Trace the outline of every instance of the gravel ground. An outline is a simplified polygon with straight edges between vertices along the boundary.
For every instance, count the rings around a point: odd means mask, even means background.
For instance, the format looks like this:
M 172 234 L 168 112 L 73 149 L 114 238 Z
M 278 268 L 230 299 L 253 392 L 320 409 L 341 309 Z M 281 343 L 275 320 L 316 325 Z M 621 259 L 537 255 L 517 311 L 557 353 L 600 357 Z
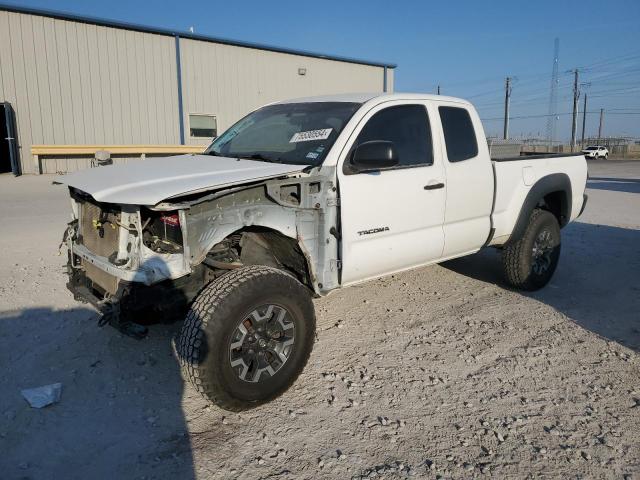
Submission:
M 65 189 L 50 185 L 51 177 L 0 177 L 1 220 L 0 297 L 0 478 L 178 478 L 182 479 L 263 478 L 465 478 L 491 476 L 497 478 L 640 478 L 640 162 L 590 162 L 589 202 L 585 215 L 565 229 L 561 262 L 553 281 L 542 291 L 526 295 L 505 288 L 494 251 L 400 274 L 338 292 L 315 302 L 318 316 L 317 341 L 308 367 L 291 390 L 269 405 L 238 415 L 211 408 L 181 378 L 169 344 L 177 326 L 154 326 L 145 341 L 134 341 L 109 328 L 98 329 L 96 313 L 75 302 L 64 287 L 63 258 L 56 253 L 68 208 Z M 31 409 L 20 395 L 20 389 L 62 382 L 61 402 L 41 410 Z

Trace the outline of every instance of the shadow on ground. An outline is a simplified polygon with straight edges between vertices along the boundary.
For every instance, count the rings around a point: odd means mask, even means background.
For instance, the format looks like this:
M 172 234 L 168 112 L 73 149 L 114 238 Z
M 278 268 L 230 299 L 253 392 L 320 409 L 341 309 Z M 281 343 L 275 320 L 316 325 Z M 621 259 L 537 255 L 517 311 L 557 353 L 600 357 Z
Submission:
M 178 326 L 156 325 L 148 337 L 140 341 L 122 335 L 111 327 L 97 328 L 97 313 L 89 309 L 54 310 L 43 308 L 34 308 L 12 313 L 0 313 L 0 388 L 0 457 L 11 460 L 10 465 L 1 461 L 3 478 L 195 478 L 190 442 L 182 406 L 183 383 L 177 362 L 172 353 L 170 339 Z M 40 386 L 57 382 L 64 384 L 60 403 L 39 410 L 30 408 L 20 394 L 21 389 Z
M 640 351 L 640 279 L 640 230 L 585 223 L 572 223 L 563 230 L 563 242 L 560 262 L 553 279 L 545 288 L 536 292 L 522 294 L 549 305 L 563 313 L 580 326 L 627 347 Z M 444 262 L 442 266 L 463 275 L 507 288 L 502 275 L 499 250 L 487 249 L 475 255 Z

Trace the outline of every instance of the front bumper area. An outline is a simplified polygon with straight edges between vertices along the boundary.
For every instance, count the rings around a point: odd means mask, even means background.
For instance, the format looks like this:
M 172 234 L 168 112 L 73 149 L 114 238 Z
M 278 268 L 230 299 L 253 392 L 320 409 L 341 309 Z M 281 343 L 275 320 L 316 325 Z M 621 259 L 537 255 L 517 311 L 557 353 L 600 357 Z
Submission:
M 130 270 L 119 267 L 113 264 L 106 258 L 96 255 L 87 249 L 84 245 L 73 243 L 70 248 L 75 256 L 79 257 L 84 261 L 92 264 L 99 269 L 114 277 L 117 277 L 120 281 L 136 282 L 148 285 L 170 278 L 174 278 L 186 275 L 191 271 L 184 266 L 184 255 L 165 255 L 155 254 L 147 249 L 143 252 L 142 265 L 139 269 Z
M 90 278 L 84 269 L 72 265 L 70 260 L 68 266 L 69 279 L 67 283 L 67 288 L 73 295 L 75 300 L 90 304 L 100 313 L 99 326 L 110 325 L 125 334 L 140 339 L 147 335 L 148 329 L 142 324 L 159 323 L 167 323 L 176 319 L 186 311 L 190 302 L 197 292 L 201 283 L 196 276 L 191 275 L 177 280 L 167 280 L 151 285 L 146 285 L 137 281 L 118 280 L 116 292 L 111 293 L 107 292 Z
M 96 267 L 112 276 L 116 277 L 122 281 L 133 282 L 140 282 L 146 284 L 152 283 L 147 279 L 147 275 L 142 270 L 126 270 L 118 267 L 112 264 L 105 258 L 92 254 L 85 246 L 78 244 L 73 244 L 72 248 L 73 254 L 85 261 L 95 265 Z
M 127 282 L 120 282 L 117 290 L 114 295 L 106 296 L 101 295 L 92 281 L 83 271 L 75 269 L 71 269 L 69 281 L 67 283 L 67 288 L 73 295 L 75 300 L 91 304 L 100 314 L 100 318 L 97 324 L 101 327 L 108 324 L 114 327 L 123 333 L 138 339 L 143 338 L 147 333 L 147 328 L 130 320 L 125 319 L 123 315 L 121 315 L 122 301 L 127 295 L 130 284 Z

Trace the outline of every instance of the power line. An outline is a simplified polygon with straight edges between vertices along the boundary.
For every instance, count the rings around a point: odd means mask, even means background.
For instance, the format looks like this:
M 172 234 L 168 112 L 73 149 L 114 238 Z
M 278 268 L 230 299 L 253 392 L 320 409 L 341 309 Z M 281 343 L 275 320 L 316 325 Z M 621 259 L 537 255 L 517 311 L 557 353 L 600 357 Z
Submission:
M 598 71 L 621 63 L 630 62 L 640 58 L 640 51 L 634 51 L 621 55 L 602 59 L 578 68 L 584 73 L 591 73 L 596 72 L 596 76 L 588 76 L 592 80 L 596 80 L 603 81 L 633 74 L 640 71 L 640 64 L 635 63 L 627 66 L 621 70 L 617 67 L 619 71 L 611 72 L 600 72 Z M 512 80 L 520 79 L 517 83 L 520 91 L 523 86 L 530 85 L 538 86 L 539 80 L 547 75 L 543 73 L 530 73 L 526 74 L 511 75 Z M 491 83 L 505 77 L 488 77 L 481 79 L 473 79 L 455 82 L 447 84 L 448 87 L 453 87 L 469 85 L 478 85 Z M 475 98 L 488 95 L 492 93 L 499 94 L 504 90 L 497 87 L 493 89 L 464 96 L 467 98 Z M 572 72 L 568 71 L 559 73 L 559 76 L 569 75 Z M 435 84 L 428 89 L 436 88 Z
M 631 94 L 640 93 L 640 85 L 638 86 L 627 87 L 615 89 L 603 89 L 591 90 L 590 97 L 593 98 L 600 98 L 622 96 L 628 96 Z M 510 102 L 511 106 L 523 107 L 533 104 L 541 104 L 545 96 L 541 94 L 533 96 L 521 98 L 512 95 Z M 489 103 L 481 103 L 475 105 L 478 110 L 493 110 L 502 109 L 504 104 L 504 100 L 500 100 Z M 560 89 L 565 90 L 569 85 L 561 85 Z M 572 98 L 573 95 L 563 95 L 563 98 Z
M 610 84 L 613 86 L 617 83 L 623 86 L 627 85 L 632 86 L 634 85 L 634 81 L 622 82 L 617 82 L 609 83 L 620 78 L 629 76 L 640 72 L 640 66 L 639 68 L 630 70 L 606 74 L 602 76 L 588 77 L 588 78 L 592 83 L 605 84 Z M 539 82 L 535 82 L 535 88 L 522 88 L 525 82 L 517 82 L 515 86 L 517 86 L 517 91 L 526 95 L 531 95 L 538 92 L 543 92 L 548 90 L 548 87 L 540 87 Z M 468 95 L 465 98 L 475 98 L 488 95 L 494 93 L 497 95 L 504 91 L 502 88 L 495 88 L 495 89 L 476 94 Z M 564 72 L 559 74 L 559 77 L 566 77 L 572 72 Z M 559 82 L 559 87 L 568 86 L 570 83 L 563 82 Z
M 591 71 L 600 69 L 612 65 L 612 64 L 630 62 L 628 61 L 633 60 L 636 58 L 640 58 L 640 53 L 634 53 L 632 54 L 628 54 L 615 57 L 611 57 L 607 59 L 592 63 L 592 64 L 580 67 L 582 71 Z
M 551 116 L 548 114 L 541 114 L 537 115 L 533 115 L 511 116 L 509 120 L 516 120 L 536 118 L 545 118 Z M 607 109 L 607 114 L 612 115 L 640 115 L 640 111 L 634 112 L 611 112 Z M 482 121 L 503 121 L 505 117 L 481 118 Z M 559 116 L 564 116 L 573 115 L 573 112 L 567 112 L 565 113 L 557 113 L 552 115 Z M 589 111 L 586 113 L 590 114 L 599 113 L 599 111 Z
M 597 84 L 600 90 L 594 90 L 594 93 L 600 93 L 606 91 L 634 91 L 636 83 L 630 80 L 626 82 L 621 82 L 620 80 L 640 73 L 640 68 L 627 71 L 606 74 L 601 76 L 588 76 L 588 80 L 593 84 Z M 512 105 L 518 104 L 530 103 L 536 100 L 542 100 L 547 97 L 548 87 L 541 87 L 538 82 L 533 81 L 531 85 L 525 87 L 524 84 L 532 82 L 518 82 L 515 77 L 511 76 L 514 90 L 514 95 L 511 100 Z M 495 100 L 491 98 L 484 98 L 479 102 L 476 103 L 476 107 L 481 108 L 494 106 L 502 108 L 503 104 L 503 99 L 499 99 L 499 95 L 503 93 L 503 88 L 497 88 L 474 94 L 466 95 L 460 93 L 459 95 L 469 99 L 494 96 Z M 559 81 L 557 86 L 560 91 L 571 86 L 570 82 Z M 620 87 L 613 90 L 605 90 L 601 88 L 609 85 Z M 568 76 L 567 71 L 559 74 L 560 78 Z
M 580 79 L 592 85 L 588 95 L 592 105 L 594 101 L 604 107 L 614 106 L 623 99 L 627 108 L 607 108 L 606 113 L 610 115 L 634 117 L 640 114 L 638 100 L 640 96 L 640 50 L 630 52 L 597 60 L 571 71 L 557 72 L 555 78 L 552 71 L 551 89 L 549 83 L 540 81 L 549 74 L 530 73 L 517 76 L 509 74 L 509 85 L 496 86 L 499 77 L 487 78 L 480 80 L 467 80 L 445 85 L 451 93 L 474 101 L 476 108 L 487 116 L 483 121 L 492 122 L 503 121 L 503 137 L 508 138 L 511 120 L 540 119 L 547 118 L 547 138 L 556 139 L 554 134 L 549 135 L 549 126 L 556 124 L 558 118 L 572 114 L 571 128 L 572 146 L 576 147 L 580 90 L 584 85 L 580 83 L 576 86 L 576 70 L 580 70 Z M 571 113 L 557 113 L 557 107 L 546 114 L 517 115 L 512 117 L 514 108 L 523 113 L 534 112 L 544 105 L 545 99 L 552 100 L 553 95 L 556 104 L 559 98 L 561 102 L 570 101 L 575 105 Z M 599 113 L 599 111 L 589 112 L 586 105 L 583 106 L 582 130 L 586 132 L 586 115 Z M 554 49 L 554 67 L 558 67 L 558 53 Z M 467 93 L 469 84 L 474 84 L 476 92 Z M 489 85 L 495 81 L 495 89 Z M 497 112 L 503 108 L 502 116 Z M 448 85 L 460 87 L 451 89 Z
M 608 88 L 604 88 L 597 92 L 599 93 L 619 93 L 632 92 L 640 88 L 640 82 L 639 84 L 635 86 L 620 87 Z

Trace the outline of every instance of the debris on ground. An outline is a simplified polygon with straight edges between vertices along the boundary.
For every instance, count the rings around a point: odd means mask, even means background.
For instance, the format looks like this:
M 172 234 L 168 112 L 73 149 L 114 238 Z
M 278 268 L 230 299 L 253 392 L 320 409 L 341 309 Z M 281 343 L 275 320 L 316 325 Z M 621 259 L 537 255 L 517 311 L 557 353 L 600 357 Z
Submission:
M 48 385 L 27 389 L 21 391 L 22 395 L 32 408 L 42 408 L 58 402 L 61 398 L 62 386 L 61 382 Z

